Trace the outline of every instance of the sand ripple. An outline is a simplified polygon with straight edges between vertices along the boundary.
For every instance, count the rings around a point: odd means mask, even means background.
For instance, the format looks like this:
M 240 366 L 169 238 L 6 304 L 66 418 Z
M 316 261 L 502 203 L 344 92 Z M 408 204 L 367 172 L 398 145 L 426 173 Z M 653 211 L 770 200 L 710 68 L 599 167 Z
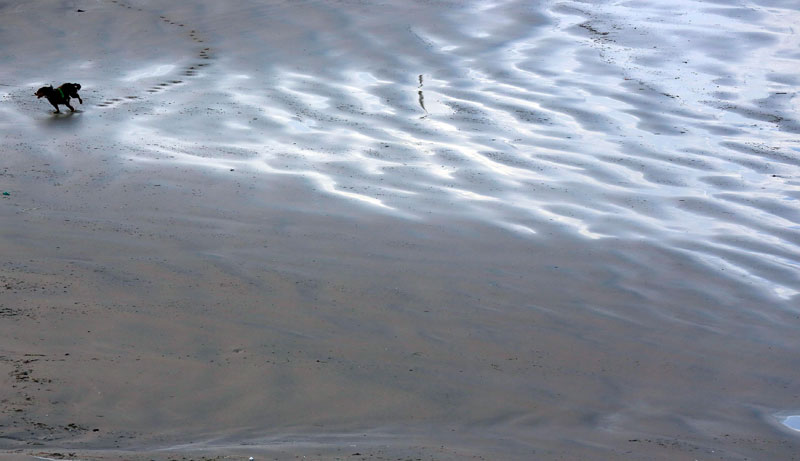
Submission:
M 552 2 L 533 9 L 528 1 L 456 2 L 447 8 L 422 2 L 385 2 L 379 5 L 242 1 L 223 4 L 207 1 L 168 5 L 147 1 L 106 1 L 78 18 L 107 15 L 98 37 L 77 37 L 50 50 L 50 44 L 33 41 L 28 48 L 46 58 L 69 46 L 106 58 L 103 62 L 77 60 L 69 71 L 81 79 L 100 116 L 126 127 L 111 134 L 137 160 L 241 171 L 268 179 L 273 175 L 294 176 L 316 191 L 352 201 L 353 205 L 418 221 L 440 216 L 477 219 L 534 237 L 563 232 L 591 239 L 636 238 L 680 248 L 713 266 L 726 266 L 751 283 L 789 298 L 798 292 L 800 164 L 795 95 L 798 39 L 789 25 L 800 20 L 800 12 L 787 6 L 720 7 L 689 0 L 666 9 L 661 2 L 638 1 L 634 4 Z M 41 104 L 18 102 L 24 116 L 41 116 Z M 29 88 L 16 91 L 3 86 L 3 99 L 22 101 Z M 143 46 L 134 54 L 126 44 L 132 39 Z M 22 67 L 19 74 L 35 74 L 34 70 Z M 75 130 L 78 122 L 59 125 Z
M 309 180 L 309 187 L 385 212 L 417 220 L 445 214 L 484 220 L 531 236 L 563 231 L 590 238 L 632 237 L 660 242 L 687 251 L 711 265 L 727 266 L 749 281 L 787 297 L 797 293 L 799 168 L 795 90 L 798 40 L 787 25 L 800 17 L 797 10 L 777 7 L 717 8 L 704 2 L 682 1 L 679 9 L 645 1 L 621 5 L 556 2 L 536 11 L 525 1 L 458 3 L 447 9 L 420 3 L 395 2 L 378 6 L 241 2 L 221 9 L 229 25 L 202 24 L 207 5 L 175 7 L 166 13 L 206 31 L 218 52 L 219 61 L 193 89 L 164 96 L 171 108 L 133 119 L 123 141 L 135 147 L 141 159 L 187 163 L 268 175 L 292 175 Z M 292 24 L 279 23 L 274 17 L 298 19 Z M 275 31 L 269 36 L 257 33 L 262 27 Z
M 742 5 L 697 1 L 386 0 L 218 1 L 101 0 L 90 2 L 0 2 L 0 72 L 0 127 L 6 154 L 0 168 L 5 262 L 0 269 L 4 342 L 0 363 L 11 386 L 4 395 L 5 447 L 35 439 L 108 447 L 172 446 L 177 451 L 284 445 L 289 452 L 370 438 L 377 445 L 414 444 L 432 432 L 438 450 L 449 439 L 499 451 L 485 459 L 614 458 L 623 453 L 664 457 L 787 458 L 798 444 L 781 422 L 798 413 L 794 406 L 800 251 L 800 148 L 796 98 L 800 11 L 791 1 L 755 0 Z M 57 115 L 32 93 L 38 86 L 67 81 L 82 83 L 80 112 Z

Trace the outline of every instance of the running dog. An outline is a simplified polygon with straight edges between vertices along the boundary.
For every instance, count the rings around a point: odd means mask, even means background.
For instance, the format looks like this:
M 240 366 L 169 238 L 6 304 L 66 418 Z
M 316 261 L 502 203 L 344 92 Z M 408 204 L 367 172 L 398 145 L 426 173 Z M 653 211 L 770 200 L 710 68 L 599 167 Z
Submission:
M 81 88 L 81 85 L 77 83 L 64 83 L 59 87 L 54 89 L 52 85 L 40 88 L 35 94 L 36 98 L 46 97 L 49 102 L 56 108 L 55 113 L 60 113 L 58 105 L 62 104 L 67 106 L 73 113 L 75 110 L 70 104 L 70 98 L 77 98 L 82 105 L 82 100 L 78 93 Z

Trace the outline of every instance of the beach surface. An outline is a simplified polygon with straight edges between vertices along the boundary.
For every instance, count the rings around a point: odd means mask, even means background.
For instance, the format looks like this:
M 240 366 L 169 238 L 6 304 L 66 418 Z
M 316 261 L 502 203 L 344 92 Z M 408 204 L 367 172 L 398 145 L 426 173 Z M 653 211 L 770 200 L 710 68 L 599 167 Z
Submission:
M 800 97 L 800 7 L 792 1 L 480 1 L 32 0 L 0 4 L 0 459 L 150 460 L 295 459 L 486 460 L 579 459 L 704 460 L 800 459 L 800 432 L 781 422 L 800 414 Z M 83 102 L 59 113 L 33 93 L 40 87 L 78 81 Z

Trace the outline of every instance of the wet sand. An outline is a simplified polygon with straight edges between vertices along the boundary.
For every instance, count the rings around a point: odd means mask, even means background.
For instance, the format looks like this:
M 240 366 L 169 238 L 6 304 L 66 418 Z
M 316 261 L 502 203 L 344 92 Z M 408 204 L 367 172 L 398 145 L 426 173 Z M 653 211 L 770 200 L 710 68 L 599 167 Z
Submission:
M 87 1 L 0 3 L 0 133 L 2 137 L 0 222 L 0 459 L 373 459 L 797 459 L 800 436 L 779 421 L 799 412 L 800 170 L 796 88 L 798 10 L 789 3 L 718 4 L 682 1 L 666 9 L 658 2 L 430 2 Z M 53 115 L 48 103 L 31 96 L 39 86 L 79 81 L 84 103 L 75 114 Z

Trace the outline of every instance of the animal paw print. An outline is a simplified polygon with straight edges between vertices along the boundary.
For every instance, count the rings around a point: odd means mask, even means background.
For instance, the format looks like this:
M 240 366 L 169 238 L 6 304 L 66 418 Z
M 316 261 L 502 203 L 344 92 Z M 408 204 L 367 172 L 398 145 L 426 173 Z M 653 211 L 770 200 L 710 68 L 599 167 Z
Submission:
M 185 27 L 185 24 L 180 23 L 172 20 L 164 16 L 159 16 L 160 19 L 166 23 L 171 25 L 175 25 L 179 27 Z
M 205 67 L 210 64 L 206 62 L 199 62 L 187 67 L 184 71 L 182 75 L 189 76 L 196 76 L 201 68 Z M 205 60 L 211 60 L 211 54 L 210 48 L 203 48 L 198 54 L 198 58 Z
M 208 60 L 212 60 L 212 53 L 210 47 L 204 47 L 197 52 L 196 57 L 200 61 L 185 68 L 182 74 L 187 77 L 193 77 L 198 75 L 200 69 L 209 65 Z M 146 90 L 147 93 L 155 94 L 165 90 L 173 86 L 184 83 L 183 80 L 170 80 L 155 84 Z M 109 99 L 98 104 L 99 107 L 112 107 L 127 101 L 128 102 L 140 98 L 136 96 L 128 96 L 123 99 Z M 205 41 L 198 32 L 197 30 L 191 29 L 186 33 L 184 28 L 182 33 L 187 34 L 188 38 L 197 43 L 204 43 Z M 164 15 L 158 16 L 162 22 L 171 26 L 186 28 L 185 24 L 174 20 Z M 113 3 L 127 9 L 135 9 L 139 11 L 144 11 L 139 8 L 134 8 L 127 4 L 122 0 L 109 0 Z
M 140 8 L 134 8 L 134 7 L 123 2 L 118 0 L 111 0 L 111 2 L 120 6 L 127 9 L 134 9 L 138 11 L 144 11 Z
M 199 69 L 208 65 L 209 64 L 201 61 L 200 63 L 194 64 L 188 67 L 184 70 L 183 75 L 188 76 L 197 76 Z M 198 52 L 197 57 L 203 60 L 210 60 L 212 57 L 210 48 L 204 47 Z M 189 38 L 197 43 L 204 43 L 205 41 L 196 30 L 192 29 L 187 33 Z M 171 25 L 176 25 L 179 27 L 185 27 L 185 25 L 172 20 L 165 16 L 160 16 L 160 19 L 164 22 Z
M 126 100 L 132 99 L 136 99 L 139 97 L 135 96 L 128 96 L 124 98 L 114 98 L 108 99 L 102 102 L 97 104 L 97 106 L 102 107 L 106 107 L 115 106 L 120 104 Z
M 152 93 L 156 93 L 164 90 L 171 86 L 176 85 L 183 83 L 183 81 L 179 80 L 170 80 L 170 81 L 159 83 L 147 90 L 148 92 Z
M 200 38 L 195 30 L 191 30 L 189 33 L 189 37 L 194 41 L 198 43 L 202 43 L 205 41 Z

